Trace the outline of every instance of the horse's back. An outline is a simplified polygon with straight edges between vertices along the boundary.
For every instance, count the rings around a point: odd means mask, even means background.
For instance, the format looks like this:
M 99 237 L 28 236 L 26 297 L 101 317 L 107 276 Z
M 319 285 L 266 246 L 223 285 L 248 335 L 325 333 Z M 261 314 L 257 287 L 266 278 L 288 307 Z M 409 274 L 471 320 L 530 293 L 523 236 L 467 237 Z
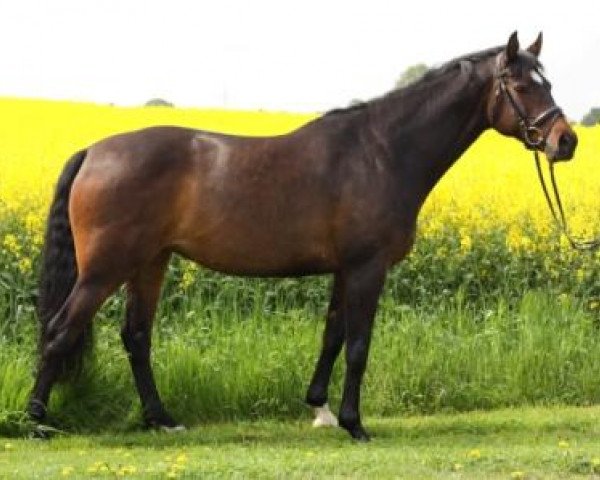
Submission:
M 239 137 L 177 127 L 155 127 L 108 138 L 92 146 L 73 186 L 71 200 L 72 226 L 76 242 L 84 249 L 99 249 L 109 255 L 119 249 L 140 262 L 164 249 L 176 251 L 214 269 L 234 273 L 275 275 L 303 272 L 310 273 L 332 270 L 335 262 L 332 246 L 332 192 L 325 164 L 313 155 L 307 155 L 306 146 L 288 137 Z

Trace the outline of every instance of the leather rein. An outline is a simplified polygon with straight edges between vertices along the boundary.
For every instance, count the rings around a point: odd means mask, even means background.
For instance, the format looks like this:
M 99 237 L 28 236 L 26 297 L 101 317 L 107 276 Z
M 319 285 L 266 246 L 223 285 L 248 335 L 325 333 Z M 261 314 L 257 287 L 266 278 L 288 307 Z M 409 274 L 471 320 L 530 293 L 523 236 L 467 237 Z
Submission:
M 592 239 L 585 239 L 576 238 L 570 233 L 556 179 L 554 170 L 555 162 L 549 161 L 550 182 L 552 187 L 552 198 L 544 176 L 542 170 L 539 154 L 539 150 L 545 147 L 548 135 L 557 119 L 563 116 L 562 110 L 556 105 L 552 106 L 530 121 L 523 108 L 507 87 L 506 80 L 508 73 L 506 69 L 500 71 L 495 75 L 499 83 L 497 98 L 502 93 L 509 102 L 519 120 L 519 126 L 522 132 L 526 148 L 532 150 L 535 160 L 538 177 L 548 206 L 554 220 L 561 233 L 564 234 L 572 248 L 582 251 L 596 250 L 600 245 L 600 236 Z M 549 121 L 549 126 L 545 135 L 541 127 Z

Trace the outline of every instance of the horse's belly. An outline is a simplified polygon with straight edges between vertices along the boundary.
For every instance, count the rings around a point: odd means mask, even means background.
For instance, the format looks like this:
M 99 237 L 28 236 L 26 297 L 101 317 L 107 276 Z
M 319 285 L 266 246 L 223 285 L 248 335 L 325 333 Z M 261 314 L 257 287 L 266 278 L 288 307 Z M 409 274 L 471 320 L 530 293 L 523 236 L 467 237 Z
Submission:
M 259 241 L 243 239 L 229 238 L 214 240 L 204 238 L 193 241 L 180 241 L 173 245 L 173 249 L 185 257 L 213 270 L 228 274 L 250 276 L 296 276 L 329 273 L 337 270 L 337 265 L 328 248 L 296 242 L 292 244 L 278 241 Z

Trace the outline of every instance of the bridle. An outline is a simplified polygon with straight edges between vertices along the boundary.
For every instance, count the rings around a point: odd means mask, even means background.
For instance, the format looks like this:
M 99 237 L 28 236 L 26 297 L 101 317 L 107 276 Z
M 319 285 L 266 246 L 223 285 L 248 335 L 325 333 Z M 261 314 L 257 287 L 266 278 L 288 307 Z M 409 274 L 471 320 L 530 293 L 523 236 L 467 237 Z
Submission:
M 519 126 L 523 135 L 524 142 L 527 148 L 535 150 L 544 148 L 546 144 L 547 138 L 554 124 L 559 118 L 564 116 L 561 108 L 556 105 L 551 106 L 536 117 L 531 120 L 523 107 L 518 100 L 513 95 L 507 85 L 506 80 L 510 76 L 510 71 L 506 68 L 502 69 L 498 68 L 494 76 L 498 83 L 496 94 L 496 104 L 493 110 L 496 110 L 501 94 L 507 99 L 518 119 Z M 541 127 L 546 123 L 549 125 L 546 130 L 546 135 Z
M 564 234 L 572 248 L 579 250 L 594 250 L 600 246 L 600 236 L 587 240 L 577 239 L 571 235 L 564 211 L 555 176 L 554 169 L 555 162 L 549 160 L 550 179 L 552 187 L 553 201 L 550 195 L 542 170 L 539 154 L 539 150 L 545 148 L 548 136 L 555 122 L 564 115 L 560 107 L 553 105 L 531 120 L 520 103 L 513 95 L 507 85 L 506 80 L 511 72 L 506 68 L 500 68 L 500 57 L 498 57 L 496 72 L 494 76 L 498 84 L 495 95 L 496 99 L 492 114 L 492 120 L 496 117 L 498 103 L 502 95 L 507 99 L 518 119 L 518 123 L 521 130 L 526 148 L 533 150 L 538 177 L 548 206 L 554 220 L 560 231 Z M 549 124 L 544 135 L 542 128 L 545 123 Z

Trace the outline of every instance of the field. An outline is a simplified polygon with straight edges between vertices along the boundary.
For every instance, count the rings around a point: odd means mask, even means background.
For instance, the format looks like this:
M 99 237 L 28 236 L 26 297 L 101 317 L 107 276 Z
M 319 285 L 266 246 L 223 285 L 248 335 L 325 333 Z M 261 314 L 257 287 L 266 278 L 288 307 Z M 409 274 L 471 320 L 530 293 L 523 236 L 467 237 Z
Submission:
M 524 408 L 471 413 L 400 418 L 367 418 L 375 436 L 369 445 L 351 443 L 341 430 L 314 430 L 307 422 L 262 420 L 253 422 L 242 421 L 235 424 L 210 424 L 179 435 L 160 435 L 136 432 L 57 438 L 51 442 L 40 443 L 29 440 L 7 439 L 0 446 L 0 477 L 20 480 L 58 478 L 82 479 L 97 478 L 143 478 L 158 479 L 181 478 L 290 478 L 295 479 L 334 478 L 481 479 L 528 480 L 537 479 L 596 478 L 600 472 L 599 408 Z
M 363 393 L 367 427 L 372 426 L 376 437 L 374 455 L 381 459 L 381 475 L 491 477 L 594 474 L 600 462 L 600 446 L 586 437 L 597 438 L 596 409 L 535 410 L 532 406 L 586 406 L 600 403 L 600 349 L 598 325 L 600 306 L 599 252 L 575 253 L 553 227 L 537 179 L 531 155 L 515 141 L 486 132 L 441 181 L 425 205 L 420 221 L 416 247 L 410 257 L 391 272 L 380 305 Z M 120 294 L 109 300 L 98 315 L 95 352 L 77 383 L 56 389 L 49 409 L 56 428 L 86 436 L 63 439 L 44 447 L 44 478 L 63 475 L 85 476 L 85 470 L 129 450 L 144 459 L 122 474 L 141 475 L 142 469 L 157 468 L 156 477 L 188 474 L 168 469 L 177 455 L 206 456 L 212 447 L 214 471 L 274 475 L 281 472 L 279 462 L 297 465 L 295 477 L 317 476 L 324 472 L 353 477 L 355 470 L 334 467 L 346 441 L 340 432 L 313 432 L 306 426 L 311 415 L 302 401 L 318 351 L 329 287 L 329 278 L 270 280 L 241 279 L 214 274 L 176 257 L 170 266 L 156 323 L 153 354 L 158 386 L 170 411 L 187 425 L 200 427 L 174 440 L 132 432 L 140 428 L 139 406 L 118 332 L 123 313 L 123 298 Z M 156 124 L 173 124 L 251 135 L 284 133 L 311 119 L 315 115 L 152 108 L 122 108 L 84 104 L 0 99 L 0 435 L 6 435 L 5 452 L 0 443 L 0 478 L 3 463 L 20 472 L 9 478 L 31 478 L 26 459 L 36 450 L 20 439 L 29 429 L 23 410 L 32 383 L 37 327 L 34 311 L 37 268 L 47 206 L 59 171 L 71 153 L 108 134 Z M 587 236 L 600 233 L 600 187 L 599 174 L 600 128 L 576 128 L 581 142 L 575 160 L 556 169 L 574 235 Z M 316 455 L 322 449 L 327 457 L 324 468 L 306 467 L 295 457 Z M 343 366 L 337 364 L 331 388 L 331 404 L 339 404 Z M 520 409 L 474 417 L 455 413 L 508 408 Z M 113 477 L 129 462 L 109 460 Z M 576 438 L 581 451 L 557 444 Z M 208 475 L 204 465 L 188 466 L 188 471 Z M 555 413 L 573 419 L 574 426 L 554 419 Z M 363 467 L 369 458 L 353 445 Z M 481 459 L 467 456 L 474 449 L 481 450 Z M 439 450 L 424 451 L 439 438 Z M 551 432 L 549 439 L 540 440 L 539 431 Z M 507 428 L 502 415 L 515 419 Z M 279 453 L 283 436 L 291 439 Z M 448 414 L 428 419 L 419 414 Z

